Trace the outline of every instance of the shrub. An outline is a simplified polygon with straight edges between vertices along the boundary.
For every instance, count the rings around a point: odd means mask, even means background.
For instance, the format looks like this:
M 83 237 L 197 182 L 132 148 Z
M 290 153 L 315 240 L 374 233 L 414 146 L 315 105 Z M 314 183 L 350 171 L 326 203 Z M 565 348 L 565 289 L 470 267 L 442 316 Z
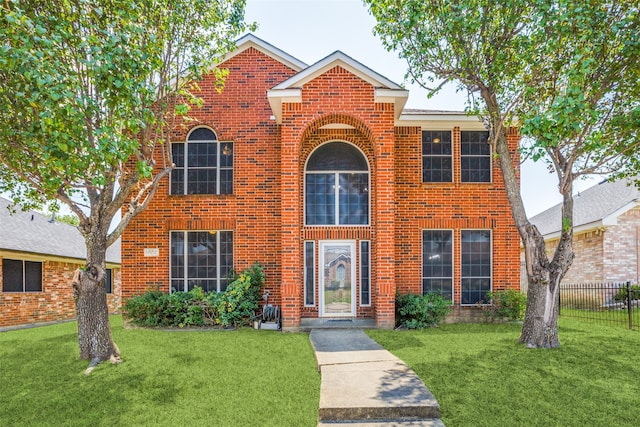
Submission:
M 483 305 L 482 309 L 486 319 L 493 321 L 497 319 L 522 320 L 526 307 L 526 296 L 518 291 L 511 289 L 505 290 L 487 293 L 487 298 L 491 304 L 487 305 Z
M 437 326 L 446 316 L 450 310 L 451 302 L 440 295 L 435 293 L 428 293 L 425 295 L 418 295 L 410 293 L 404 295 L 396 294 L 396 326 L 411 329 L 417 329 Z
M 200 287 L 196 287 L 188 292 L 174 292 L 170 294 L 157 290 L 150 290 L 141 295 L 137 295 L 127 300 L 124 305 L 124 316 L 135 325 L 150 327 L 187 326 L 220 325 L 224 327 L 248 324 L 258 307 L 265 278 L 261 266 L 257 263 L 239 275 L 234 274 L 231 278 L 226 290 L 220 293 L 214 292 L 205 293 Z
M 620 302 L 626 303 L 627 301 L 628 293 L 627 289 L 626 284 L 620 287 L 614 298 L 615 301 Z M 631 291 L 631 299 L 634 300 L 640 299 L 640 285 L 634 285 L 630 287 Z

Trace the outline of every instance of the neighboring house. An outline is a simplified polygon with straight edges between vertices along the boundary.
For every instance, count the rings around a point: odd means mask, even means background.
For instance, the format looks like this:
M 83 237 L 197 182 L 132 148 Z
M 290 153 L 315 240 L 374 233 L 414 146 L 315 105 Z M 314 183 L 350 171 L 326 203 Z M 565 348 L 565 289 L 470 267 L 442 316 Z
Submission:
M 487 142 L 488 133 L 480 121 L 461 112 L 403 110 L 409 92 L 339 51 L 310 66 L 250 34 L 237 41 L 237 49 L 226 56 L 220 66 L 229 70 L 224 89 L 220 94 L 211 75 L 198 82 L 204 103 L 188 112 L 193 120 L 176 127 L 171 142 L 176 169 L 160 186 L 148 209 L 133 220 L 123 236 L 123 298 L 152 289 L 187 291 L 197 285 L 209 291 L 224 291 L 230 270 L 242 270 L 257 261 L 264 266 L 271 303 L 281 305 L 284 328 L 294 329 L 329 319 L 357 319 L 383 328 L 395 325 L 395 292 L 440 292 L 454 303 L 456 315 L 465 316 L 491 290 L 519 287 L 519 237 L 513 222 L 501 174 Z M 517 168 L 518 132 L 510 128 L 508 139 Z M 339 310 L 334 304 L 336 285 L 341 293 Z
M 63 223 L 56 222 L 54 218 L 36 212 L 24 211 L 18 206 L 14 207 L 15 213 L 10 212 L 11 202 L 0 197 L 0 327 L 55 321 L 75 318 L 75 306 L 71 281 L 75 270 L 85 265 L 86 252 L 84 239 L 76 227 Z M 107 295 L 110 313 L 115 311 L 121 306 L 120 265 L 120 240 L 107 250 Z
M 613 182 L 604 181 L 574 196 L 574 229 L 573 248 L 575 255 L 572 265 L 564 278 L 563 283 L 576 283 L 631 282 L 638 283 L 640 267 L 640 191 L 631 180 L 620 180 Z M 546 247 L 549 254 L 553 253 L 559 240 L 561 228 L 561 203 L 529 219 L 542 234 L 546 242 Z

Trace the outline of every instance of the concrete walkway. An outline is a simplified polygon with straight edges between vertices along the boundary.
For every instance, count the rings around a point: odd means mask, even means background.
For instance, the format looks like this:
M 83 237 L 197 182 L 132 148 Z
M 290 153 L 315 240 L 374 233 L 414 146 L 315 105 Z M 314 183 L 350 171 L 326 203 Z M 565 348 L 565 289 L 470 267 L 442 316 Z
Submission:
M 346 425 L 351 427 L 384 426 L 445 427 L 440 418 L 440 409 L 437 401 L 417 375 L 402 361 L 383 348 L 359 329 L 313 329 L 310 334 L 311 343 L 315 351 L 318 367 L 321 374 L 321 384 L 319 414 L 319 427 Z

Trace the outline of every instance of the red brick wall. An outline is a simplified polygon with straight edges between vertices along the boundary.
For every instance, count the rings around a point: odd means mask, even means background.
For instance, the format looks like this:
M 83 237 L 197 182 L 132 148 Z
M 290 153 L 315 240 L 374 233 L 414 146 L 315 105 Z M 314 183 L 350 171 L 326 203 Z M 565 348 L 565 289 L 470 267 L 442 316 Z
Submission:
M 459 304 L 461 292 L 460 245 L 462 229 L 489 229 L 492 233 L 493 249 L 493 267 L 492 290 L 509 289 L 519 289 L 520 284 L 519 257 L 519 235 L 514 225 L 499 166 L 496 159 L 492 163 L 492 183 L 462 183 L 460 177 L 460 127 L 453 128 L 453 183 L 422 183 L 421 129 L 404 127 L 396 129 L 396 169 L 397 229 L 402 231 L 397 233 L 395 250 L 396 266 L 396 280 L 400 292 L 422 293 L 422 229 L 442 229 L 453 230 L 454 287 L 454 304 Z M 516 151 L 518 140 L 517 133 L 511 129 L 508 139 L 512 152 Z
M 234 230 L 234 262 L 236 270 L 242 270 L 258 260 L 264 267 L 272 300 L 280 300 L 280 208 L 280 127 L 270 118 L 273 114 L 266 97 L 266 91 L 292 75 L 294 71 L 254 49 L 250 48 L 221 65 L 231 70 L 222 93 L 216 92 L 214 79 L 208 76 L 199 84 L 204 102 L 202 108 L 194 108 L 189 115 L 197 121 L 176 129 L 173 141 L 184 141 L 191 128 L 204 125 L 214 129 L 220 141 L 232 141 L 234 145 L 234 192 L 230 195 L 169 195 L 169 178 L 163 180 L 149 208 L 132 222 L 124 234 L 122 244 L 124 299 L 153 287 L 169 291 L 169 232 L 173 230 Z M 159 248 L 159 257 L 144 257 L 143 248 Z
M 421 229 L 426 228 L 490 228 L 494 233 L 494 288 L 518 287 L 518 236 L 512 222 L 498 167 L 494 167 L 492 184 L 460 184 L 458 160 L 456 164 L 456 181 L 449 185 L 422 184 L 420 130 L 416 128 L 394 129 L 394 104 L 374 102 L 374 87 L 338 66 L 302 85 L 302 103 L 282 103 L 282 125 L 273 122 L 265 91 L 294 74 L 292 70 L 253 49 L 248 49 L 222 64 L 231 70 L 223 93 L 217 93 L 210 77 L 200 83 L 205 104 L 189 114 L 198 121 L 176 131 L 175 140 L 184 140 L 189 129 L 204 124 L 215 130 L 219 139 L 234 142 L 234 195 L 169 195 L 169 179 L 164 180 L 148 210 L 134 220 L 123 236 L 123 298 L 143 292 L 149 288 L 169 289 L 169 231 L 174 230 L 234 230 L 234 267 L 240 270 L 257 261 L 264 265 L 272 303 L 281 305 L 285 326 L 296 327 L 302 317 L 318 317 L 318 307 L 304 307 L 303 283 L 304 241 L 316 241 L 324 239 L 371 240 L 371 307 L 357 307 L 359 317 L 375 318 L 380 327 L 391 327 L 394 323 L 394 300 L 396 285 L 417 290 L 421 283 Z M 310 227 L 303 225 L 304 164 L 317 145 L 333 140 L 347 141 L 357 146 L 369 160 L 371 185 L 370 225 L 361 227 Z M 144 257 L 143 248 L 158 248 L 159 257 Z M 508 138 L 515 153 L 518 138 L 515 133 Z M 326 124 L 344 124 L 343 129 L 321 128 Z M 456 255 L 459 260 L 459 246 L 456 242 Z M 455 146 L 460 147 L 458 132 Z
M 0 327 L 74 319 L 75 311 L 71 282 L 74 272 L 82 265 L 68 262 L 43 261 L 43 292 L 9 293 L 2 292 L 2 265 L 0 257 Z M 121 275 L 119 269 L 113 269 L 113 275 L 112 294 L 108 295 L 109 312 L 113 313 L 120 309 L 121 303 Z M 21 259 L 19 256 L 11 259 Z

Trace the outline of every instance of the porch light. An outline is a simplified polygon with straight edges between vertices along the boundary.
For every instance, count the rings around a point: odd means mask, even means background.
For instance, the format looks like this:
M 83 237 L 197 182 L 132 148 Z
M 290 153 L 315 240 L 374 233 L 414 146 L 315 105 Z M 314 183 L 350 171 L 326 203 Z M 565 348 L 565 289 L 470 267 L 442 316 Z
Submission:
M 437 137 L 433 139 L 433 143 L 436 143 L 437 144 L 441 142 L 440 138 Z

